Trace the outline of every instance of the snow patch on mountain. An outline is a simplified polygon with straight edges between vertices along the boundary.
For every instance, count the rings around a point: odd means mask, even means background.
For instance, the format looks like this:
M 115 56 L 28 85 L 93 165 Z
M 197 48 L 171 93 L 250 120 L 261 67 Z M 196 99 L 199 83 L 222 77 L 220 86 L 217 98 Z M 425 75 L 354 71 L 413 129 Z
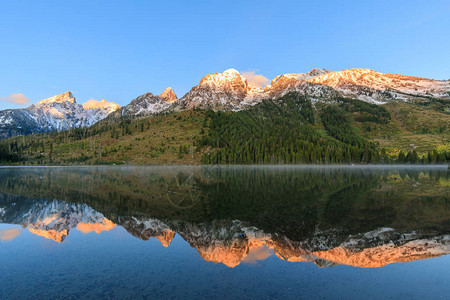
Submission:
M 198 85 L 194 87 L 184 96 L 180 100 L 181 108 L 188 109 L 199 107 L 200 108 L 208 108 L 216 110 L 238 110 L 245 106 L 254 104 L 260 101 L 264 94 L 264 90 L 258 87 L 253 86 L 249 84 L 247 79 L 240 74 L 236 69 L 229 69 L 221 73 L 210 74 L 203 77 Z
M 62 94 L 58 95 L 39 101 L 36 105 L 37 106 L 46 105 L 44 104 L 58 103 L 69 102 L 74 104 L 76 103 L 76 99 L 75 98 L 70 91 L 69 91 Z
M 105 118 L 111 113 L 119 109 L 119 105 L 111 102 L 100 102 L 102 105 L 96 108 L 90 107 L 86 109 L 81 105 L 77 103 L 75 98 L 70 91 L 40 101 L 35 105 L 22 109 L 12 109 L 0 111 L 0 139 L 6 138 L 19 135 L 66 130 L 79 127 L 88 127 Z
M 21 224 L 33 233 L 58 242 L 62 242 L 68 235 L 70 230 L 77 227 L 80 223 L 87 224 L 103 224 L 105 220 L 104 215 L 94 210 L 85 204 L 72 204 L 54 200 L 49 202 L 47 201 L 34 204 L 30 210 L 21 216 L 21 219 L 14 221 Z
M 151 93 L 147 93 L 140 96 L 132 100 L 128 105 L 124 106 L 112 116 L 141 115 L 150 115 L 159 113 L 168 109 L 172 106 L 173 103 L 177 101 L 177 98 L 173 90 L 169 87 L 170 88 L 165 89 L 162 94 L 158 95 L 154 95 Z
M 444 97 L 449 95 L 447 93 L 450 89 L 450 81 L 442 81 L 410 76 L 395 74 L 382 73 L 368 69 L 359 68 L 330 72 L 308 79 L 307 81 L 314 84 L 320 84 L 329 86 L 340 92 L 344 95 L 358 98 L 364 101 L 379 103 L 389 99 L 389 97 L 401 99 L 407 99 L 415 96 L 423 96 Z

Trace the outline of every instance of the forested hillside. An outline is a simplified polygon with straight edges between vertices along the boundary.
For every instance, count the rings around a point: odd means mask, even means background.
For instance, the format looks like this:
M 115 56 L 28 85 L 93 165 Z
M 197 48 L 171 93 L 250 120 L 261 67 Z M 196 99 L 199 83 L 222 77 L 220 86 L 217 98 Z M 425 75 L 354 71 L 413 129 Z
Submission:
M 327 106 L 318 113 L 313 107 L 312 103 L 307 97 L 294 93 L 290 93 L 275 101 L 267 100 L 249 110 L 225 113 L 221 112 L 210 112 L 206 115 L 209 120 L 209 134 L 201 138 L 199 142 L 200 147 L 208 146 L 215 149 L 203 156 L 202 163 L 352 163 L 373 163 L 380 160 L 375 145 L 356 133 L 342 110 L 334 105 Z
M 2 164 L 35 165 L 106 164 L 300 164 L 306 163 L 325 164 L 369 163 L 444 163 L 450 161 L 449 113 L 442 110 L 441 103 L 434 104 L 394 102 L 384 105 L 376 105 L 358 100 L 339 97 L 327 102 L 312 101 L 306 96 L 293 92 L 275 100 L 265 100 L 246 110 L 229 112 L 196 109 L 144 117 L 131 117 L 104 120 L 88 128 L 79 128 L 66 131 L 17 137 L 0 142 L 0 160 Z

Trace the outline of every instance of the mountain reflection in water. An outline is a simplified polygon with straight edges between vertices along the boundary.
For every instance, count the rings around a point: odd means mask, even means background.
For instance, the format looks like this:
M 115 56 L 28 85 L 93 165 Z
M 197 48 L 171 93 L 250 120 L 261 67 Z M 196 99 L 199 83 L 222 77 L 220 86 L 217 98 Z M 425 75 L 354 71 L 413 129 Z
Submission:
M 448 169 L 437 168 L 283 167 L 204 167 L 96 168 L 0 168 L 0 222 L 21 225 L 32 233 L 62 243 L 74 228 L 84 233 L 109 231 L 116 226 L 121 226 L 132 235 L 142 240 L 156 237 L 164 247 L 168 247 L 176 233 L 197 250 L 203 259 L 233 267 L 243 262 L 251 263 L 275 255 L 281 259 L 293 262 L 310 261 L 322 267 L 341 264 L 362 267 L 379 267 L 396 262 L 405 262 L 450 254 L 450 206 Z M 12 240 L 18 233 L 0 233 L 0 238 Z

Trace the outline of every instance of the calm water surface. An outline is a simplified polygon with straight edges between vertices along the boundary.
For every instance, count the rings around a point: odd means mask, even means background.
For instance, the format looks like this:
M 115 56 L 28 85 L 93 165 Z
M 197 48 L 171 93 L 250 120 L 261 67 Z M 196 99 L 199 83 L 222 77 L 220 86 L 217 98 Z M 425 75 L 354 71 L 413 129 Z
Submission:
M 450 221 L 450 180 L 448 167 L 278 167 L 90 167 L 58 168 L 0 168 L 0 299 L 73 298 L 291 298 L 359 299 L 364 298 L 450 299 Z

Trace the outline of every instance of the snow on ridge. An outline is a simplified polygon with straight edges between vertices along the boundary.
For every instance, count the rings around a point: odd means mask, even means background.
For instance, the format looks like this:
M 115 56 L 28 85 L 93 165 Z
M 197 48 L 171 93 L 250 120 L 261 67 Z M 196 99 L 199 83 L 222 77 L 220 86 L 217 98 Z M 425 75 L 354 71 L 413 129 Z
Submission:
M 32 133 L 65 130 L 76 127 L 88 127 L 117 111 L 122 115 L 147 115 L 156 114 L 177 107 L 181 109 L 202 108 L 206 109 L 238 111 L 254 105 L 268 98 L 275 99 L 294 91 L 311 97 L 312 101 L 327 101 L 339 95 L 359 99 L 363 101 L 379 105 L 384 104 L 393 99 L 406 100 L 416 97 L 450 97 L 450 80 L 434 80 L 425 78 L 394 74 L 383 73 L 368 69 L 358 68 L 337 71 L 330 71 L 326 69 L 313 69 L 306 73 L 288 73 L 276 76 L 264 89 L 249 84 L 247 78 L 234 69 L 228 69 L 221 73 L 210 74 L 203 77 L 198 85 L 194 87 L 179 100 L 172 88 L 167 88 L 159 96 L 148 93 L 138 97 L 122 108 L 117 104 L 103 100 L 93 106 L 84 106 L 76 103 L 75 98 L 70 91 L 42 100 L 26 109 L 0 111 L 0 138 Z
M 40 106 L 46 104 L 55 103 L 70 102 L 75 104 L 76 103 L 76 99 L 75 98 L 70 91 L 69 91 L 62 94 L 56 95 L 46 99 L 41 100 L 35 105 Z
M 336 71 L 323 74 L 310 79 L 307 81 L 316 84 L 322 84 L 351 93 L 358 95 L 358 91 L 354 87 L 363 87 L 377 91 L 397 91 L 403 93 L 420 95 L 441 96 L 446 92 L 450 90 L 450 81 L 440 81 L 424 78 L 395 74 L 383 73 L 368 69 L 360 68 L 361 69 L 356 68 L 339 71 Z
M 7 138 L 13 136 L 44 132 L 66 130 L 78 127 L 88 127 L 105 118 L 111 113 L 117 110 L 120 106 L 114 103 L 109 104 L 95 109 L 85 109 L 82 105 L 77 103 L 75 98 L 70 91 L 40 101 L 35 105 L 22 109 L 12 109 L 0 111 L 0 139 Z

